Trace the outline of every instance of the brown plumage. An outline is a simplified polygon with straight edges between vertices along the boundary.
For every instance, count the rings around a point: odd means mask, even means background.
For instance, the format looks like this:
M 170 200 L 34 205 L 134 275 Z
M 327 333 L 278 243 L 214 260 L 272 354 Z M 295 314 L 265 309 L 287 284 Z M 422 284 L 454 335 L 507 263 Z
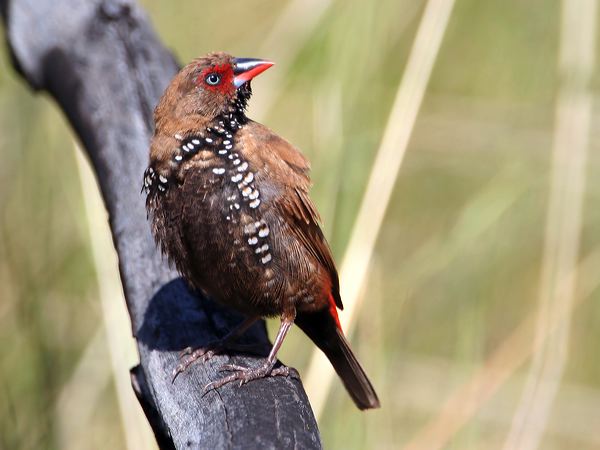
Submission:
M 265 364 L 257 369 L 229 366 L 232 374 L 206 387 L 215 388 L 235 379 L 244 382 L 265 376 L 289 374 L 286 367 L 273 369 L 277 352 L 291 324 L 296 322 L 327 355 L 360 409 L 379 407 L 376 394 L 345 340 L 338 321 L 336 307 L 342 308 L 337 271 L 328 245 L 319 226 L 319 216 L 309 196 L 309 163 L 299 150 L 264 126 L 248 119 L 244 112 L 251 93 L 250 80 L 273 64 L 266 61 L 234 58 L 224 53 L 212 53 L 185 66 L 167 88 L 155 111 L 156 130 L 151 144 L 150 161 L 144 180 L 153 233 L 162 250 L 192 286 L 217 300 L 247 315 L 249 319 L 227 337 L 227 343 L 236 338 L 258 317 L 281 317 L 281 326 L 270 355 Z M 196 360 L 210 358 L 216 349 L 200 349 L 188 353 L 175 371 L 176 376 Z

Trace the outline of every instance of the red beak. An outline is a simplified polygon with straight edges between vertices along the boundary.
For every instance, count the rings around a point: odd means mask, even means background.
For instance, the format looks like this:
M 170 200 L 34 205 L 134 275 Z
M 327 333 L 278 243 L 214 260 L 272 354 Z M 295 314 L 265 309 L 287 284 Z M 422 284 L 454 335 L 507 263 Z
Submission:
M 235 76 L 233 82 L 237 89 L 238 88 L 275 64 L 272 61 L 248 58 L 234 58 L 234 74 Z

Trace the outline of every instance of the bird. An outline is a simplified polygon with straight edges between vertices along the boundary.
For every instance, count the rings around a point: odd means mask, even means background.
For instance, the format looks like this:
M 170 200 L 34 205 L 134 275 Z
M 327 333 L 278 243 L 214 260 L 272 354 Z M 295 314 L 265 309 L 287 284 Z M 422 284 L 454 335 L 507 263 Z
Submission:
M 221 367 L 228 375 L 207 385 L 205 391 L 218 388 L 233 381 L 243 384 L 260 378 L 290 374 L 288 367 L 276 366 L 278 352 L 291 326 L 295 324 L 325 353 L 355 403 L 361 410 L 380 407 L 380 403 L 375 390 L 351 349 L 340 324 L 337 309 L 342 309 L 338 275 L 330 248 L 320 227 L 320 217 L 310 197 L 309 162 L 298 149 L 265 126 L 248 118 L 245 111 L 252 93 L 251 80 L 272 66 L 274 62 L 253 58 L 236 58 L 224 52 L 213 52 L 193 60 L 178 72 L 165 90 L 154 111 L 155 130 L 150 144 L 149 163 L 143 178 L 143 189 L 146 193 L 146 208 L 157 245 L 192 288 L 243 314 L 247 318 L 217 344 L 197 349 L 188 348 L 180 355 L 182 359 L 174 370 L 174 379 L 196 360 L 205 361 L 237 339 L 258 319 L 272 317 L 280 318 L 280 326 L 269 355 L 259 367 L 245 367 L 231 364 Z

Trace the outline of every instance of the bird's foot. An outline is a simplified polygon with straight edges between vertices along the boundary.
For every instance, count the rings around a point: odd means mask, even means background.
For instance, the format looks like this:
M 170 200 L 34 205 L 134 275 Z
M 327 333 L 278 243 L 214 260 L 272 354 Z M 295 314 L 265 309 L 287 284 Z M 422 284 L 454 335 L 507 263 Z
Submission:
M 233 364 L 227 364 L 221 367 L 218 371 L 225 372 L 233 372 L 233 373 L 213 382 L 207 384 L 204 388 L 203 393 L 205 394 L 214 389 L 217 389 L 231 382 L 239 381 L 240 386 L 253 380 L 269 377 L 280 376 L 293 376 L 298 377 L 296 370 L 283 365 L 276 368 L 274 368 L 274 363 L 267 361 L 261 366 L 254 368 L 245 367 Z
M 205 346 L 194 349 L 191 347 L 187 347 L 179 353 L 180 362 L 174 369 L 172 373 L 172 382 L 191 365 L 197 361 L 205 362 L 209 360 L 214 356 L 222 352 L 225 348 L 224 341 L 216 341 Z
M 225 339 L 211 342 L 205 346 L 197 348 L 187 347 L 179 353 L 179 363 L 174 369 L 172 373 L 172 383 L 182 373 L 187 370 L 189 366 L 197 362 L 205 362 L 217 355 L 222 353 L 226 350 L 232 350 L 240 352 L 260 354 L 264 351 L 264 345 L 248 344 L 240 344 L 234 343 L 229 339 Z

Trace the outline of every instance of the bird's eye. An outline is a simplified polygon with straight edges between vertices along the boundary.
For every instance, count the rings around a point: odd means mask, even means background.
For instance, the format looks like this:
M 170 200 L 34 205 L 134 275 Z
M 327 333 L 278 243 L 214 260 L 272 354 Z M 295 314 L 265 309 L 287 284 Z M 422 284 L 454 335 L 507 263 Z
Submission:
M 211 73 L 207 75 L 205 79 L 206 83 L 213 86 L 219 84 L 220 80 L 221 82 L 221 77 L 219 74 L 215 73 Z

